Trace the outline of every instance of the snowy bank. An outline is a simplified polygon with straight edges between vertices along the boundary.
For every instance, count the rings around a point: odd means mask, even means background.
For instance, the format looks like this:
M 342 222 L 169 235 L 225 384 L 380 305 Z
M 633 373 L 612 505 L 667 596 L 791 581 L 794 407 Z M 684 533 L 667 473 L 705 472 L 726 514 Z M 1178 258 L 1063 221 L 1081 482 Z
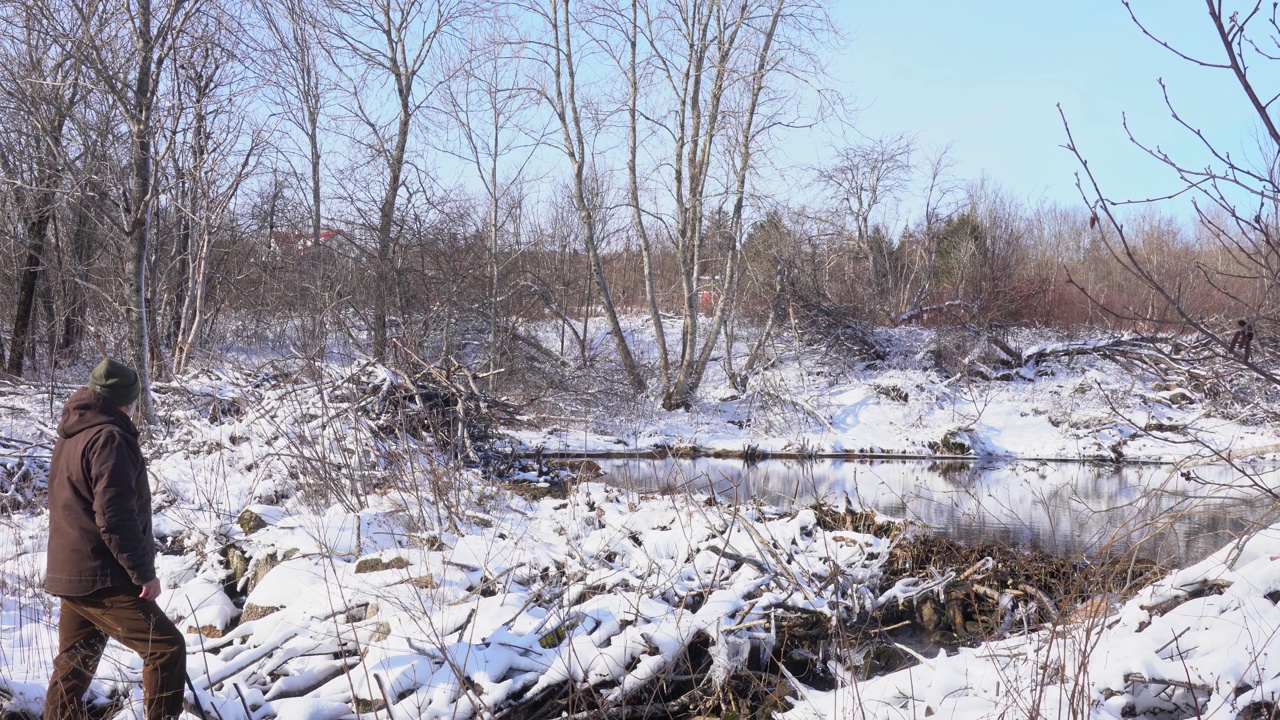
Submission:
M 806 691 L 785 720 L 811 720 L 846 717 L 893 720 L 928 717 L 973 720 L 1014 717 L 1117 719 L 1137 717 L 1203 718 L 1217 720 L 1273 717 L 1280 695 L 1280 531 L 1276 525 L 1149 586 L 1115 612 L 1101 612 L 1046 630 L 926 659 L 915 667 L 829 692 Z
M 1020 363 L 998 355 L 979 339 L 923 328 L 888 328 L 876 332 L 886 357 L 873 363 L 844 357 L 818 345 L 779 342 L 774 363 L 751 377 L 744 391 L 729 386 L 723 366 L 711 365 L 699 397 L 688 411 L 664 412 L 655 397 L 641 399 L 628 408 L 612 405 L 563 408 L 514 433 L 526 446 L 564 454 L 672 453 L 753 456 L 965 456 L 1018 459 L 1174 462 L 1247 450 L 1274 458 L 1280 438 L 1264 407 L 1272 402 L 1268 389 L 1254 385 L 1247 370 L 1205 348 L 1189 349 L 1176 338 L 1149 340 L 1123 336 L 1045 341 L 1046 332 L 1021 331 Z M 641 359 L 653 359 L 653 347 L 644 352 L 644 327 L 634 328 Z M 949 360 L 940 356 L 963 351 L 962 358 Z

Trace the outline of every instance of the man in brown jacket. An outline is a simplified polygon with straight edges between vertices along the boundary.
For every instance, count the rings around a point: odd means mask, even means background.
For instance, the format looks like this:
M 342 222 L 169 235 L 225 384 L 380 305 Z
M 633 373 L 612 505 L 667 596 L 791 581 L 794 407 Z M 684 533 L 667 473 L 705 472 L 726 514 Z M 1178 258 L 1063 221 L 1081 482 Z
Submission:
M 130 418 L 142 384 L 134 370 L 109 358 L 92 370 L 86 387 L 77 390 L 65 404 L 51 461 L 49 483 L 50 530 L 45 589 L 61 599 L 58 652 L 44 707 L 44 720 L 81 720 L 85 717 L 84 698 L 108 639 L 113 638 L 143 657 L 144 712 L 147 720 L 175 719 L 182 711 L 187 654 L 183 636 L 155 602 L 162 590 L 156 575 L 150 487 L 136 429 Z

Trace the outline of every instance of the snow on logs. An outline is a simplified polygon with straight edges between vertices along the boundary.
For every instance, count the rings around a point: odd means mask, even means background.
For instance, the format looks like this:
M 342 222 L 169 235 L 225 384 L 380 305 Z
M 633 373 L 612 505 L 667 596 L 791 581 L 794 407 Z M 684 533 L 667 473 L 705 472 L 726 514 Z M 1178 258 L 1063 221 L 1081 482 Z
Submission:
M 282 519 L 242 540 L 250 555 L 296 552 L 291 559 L 272 568 L 250 594 L 250 602 L 273 608 L 272 613 L 190 646 L 194 685 L 224 719 L 281 712 L 292 698 L 345 705 L 355 712 L 387 708 L 394 718 L 470 717 L 551 703 L 620 708 L 648 697 L 698 645 L 709 666 L 702 671 L 724 679 L 772 648 L 779 613 L 801 613 L 837 624 L 889 602 L 902 604 L 938 585 L 899 583 L 882 595 L 878 584 L 894 541 L 874 534 L 826 528 L 812 509 L 786 514 L 755 507 L 724 507 L 693 496 L 643 497 L 598 484 L 585 484 L 565 499 L 545 498 L 490 512 L 484 520 L 425 548 L 403 540 L 407 535 L 371 534 L 352 555 L 323 554 L 304 524 Z

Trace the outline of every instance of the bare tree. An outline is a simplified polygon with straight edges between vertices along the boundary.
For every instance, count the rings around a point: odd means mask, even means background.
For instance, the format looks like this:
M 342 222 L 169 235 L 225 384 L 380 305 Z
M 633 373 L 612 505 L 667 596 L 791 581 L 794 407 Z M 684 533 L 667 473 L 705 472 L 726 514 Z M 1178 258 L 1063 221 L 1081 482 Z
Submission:
M 521 181 L 526 168 L 545 139 L 545 130 L 537 127 L 529 116 L 538 99 L 532 88 L 522 81 L 520 65 L 522 44 L 511 30 L 519 26 L 510 14 L 495 10 L 487 29 L 474 34 L 461 49 L 458 68 L 443 91 L 443 108 L 450 120 L 455 141 L 440 149 L 466 162 L 483 188 L 486 204 L 485 231 L 488 235 L 490 290 L 488 314 L 489 338 L 488 382 L 491 392 L 496 380 L 500 319 L 503 314 L 504 281 L 503 236 L 513 237 L 517 228 L 512 226 L 520 206 Z
M 945 221 L 955 210 L 955 197 L 958 193 L 958 185 L 951 174 L 953 162 L 950 153 L 950 146 L 944 146 L 933 151 L 926 159 L 927 174 L 923 189 L 923 213 L 913 233 L 916 242 L 909 244 L 906 249 L 912 256 L 902 263 L 904 269 L 901 277 L 902 299 L 898 309 L 902 311 L 899 319 L 912 316 L 921 311 L 934 287 L 938 258 L 942 242 L 941 228 Z
M 150 389 L 152 351 L 148 318 L 148 261 L 155 198 L 156 112 L 166 65 L 184 38 L 189 21 L 203 10 L 207 0 L 124 0 L 113 4 L 73 2 L 66 16 L 47 7 L 43 18 L 61 45 L 82 64 L 97 89 L 114 103 L 127 128 L 129 140 L 128 182 L 122 190 L 123 201 L 117 227 L 124 239 L 126 357 L 137 370 L 144 384 L 138 416 L 148 424 L 155 419 Z
M 376 217 L 372 352 L 377 359 L 386 357 L 388 308 L 390 303 L 397 203 L 404 189 L 410 135 L 420 114 L 446 79 L 440 71 L 430 77 L 427 72 L 442 69 L 443 63 L 429 66 L 461 21 L 477 10 L 476 3 L 465 0 L 328 0 L 327 31 L 335 41 L 340 66 L 346 67 L 349 101 L 346 109 L 363 130 L 357 140 L 385 168 L 385 182 Z M 381 93 L 388 89 L 393 94 L 389 104 Z
M 583 63 L 579 41 L 588 36 L 586 30 L 592 20 L 572 14 L 570 0 L 551 0 L 544 6 L 530 6 L 527 10 L 541 21 L 546 37 L 538 44 L 544 51 L 537 59 L 549 76 L 547 84 L 539 93 L 554 116 L 561 136 L 560 148 L 571 167 L 571 192 L 592 274 L 622 367 L 635 392 L 643 392 L 647 384 L 621 325 L 601 259 L 601 246 L 599 208 L 593 197 L 599 178 L 594 172 L 593 158 L 589 151 L 594 149 L 594 140 L 599 129 L 584 121 L 584 101 L 581 97 L 580 75 Z
M 769 133 L 794 117 L 796 110 L 767 109 L 770 96 L 792 98 L 778 88 L 818 67 L 804 45 L 820 38 L 829 29 L 822 6 L 796 0 L 742 0 L 704 3 L 661 2 L 630 5 L 625 60 L 628 67 L 629 177 L 634 224 L 647 258 L 652 256 L 652 227 L 672 242 L 679 271 L 679 296 L 682 319 L 679 362 L 669 363 L 665 341 L 660 343 L 664 409 L 686 408 L 697 389 L 728 317 L 733 311 L 749 181 L 756 169 L 758 149 Z M 646 202 L 636 158 L 642 135 L 660 161 L 647 182 L 669 188 L 671 213 L 661 211 L 662 202 Z M 699 303 L 708 294 L 717 296 L 705 339 L 700 335 Z M 661 326 L 653 280 L 649 280 L 650 311 L 655 327 Z M 646 273 L 653 274 L 652 260 L 646 260 Z
M 75 56 L 56 44 L 45 30 L 38 14 L 22 3 L 4 3 L 0 20 L 8 30 L 0 44 L 0 112 L 7 118 L 0 133 L 0 171 L 21 215 L 26 257 L 20 271 L 7 372 L 22 376 L 29 343 L 37 289 L 46 255 L 51 245 L 51 227 L 60 197 L 66 186 L 64 128 L 82 93 L 80 82 L 81 64 Z
M 1203 165 L 1188 158 L 1175 157 L 1129 132 L 1129 137 L 1182 182 L 1178 191 L 1162 197 L 1128 200 L 1113 198 L 1102 189 L 1106 178 L 1097 178 L 1086 162 L 1087 149 L 1077 146 L 1063 110 L 1068 149 L 1082 162 L 1081 193 L 1094 212 L 1090 224 L 1097 239 L 1132 279 L 1160 299 L 1158 306 L 1111 307 L 1107 310 L 1155 327 L 1188 327 L 1229 352 L 1224 319 L 1203 301 L 1201 292 L 1208 288 L 1239 316 L 1274 330 L 1280 317 L 1280 184 L 1280 131 L 1271 106 L 1277 93 L 1271 63 L 1279 61 L 1280 25 L 1274 3 L 1268 15 L 1261 1 L 1228 4 L 1220 0 L 1205 0 L 1205 27 L 1216 42 L 1213 54 L 1201 56 L 1185 50 L 1151 32 L 1126 1 L 1132 20 L 1142 32 L 1180 60 L 1220 73 L 1239 89 L 1242 105 L 1260 127 L 1256 150 L 1250 153 L 1232 147 L 1229 138 L 1213 137 L 1200 130 L 1173 98 L 1174 91 L 1161 81 L 1165 102 L 1175 122 L 1197 139 L 1210 160 Z M 1157 262 L 1159 254 L 1146 252 L 1119 214 L 1127 206 L 1149 204 L 1178 197 L 1190 197 L 1204 240 L 1219 249 L 1212 262 L 1202 256 L 1194 260 L 1192 277 L 1163 273 Z M 1280 377 L 1258 356 L 1238 359 L 1270 383 L 1280 383 Z
M 253 0 L 267 30 L 268 41 L 262 49 L 267 62 L 263 64 L 264 84 L 283 118 L 301 134 L 305 142 L 305 152 L 309 175 L 311 239 L 314 244 L 320 242 L 323 222 L 321 173 L 323 160 L 321 138 L 322 120 L 332 90 L 322 63 L 324 57 L 315 6 L 305 0 Z
M 252 127 L 237 92 L 244 75 L 240 67 L 235 22 L 229 17 L 212 13 L 197 27 L 201 37 L 182 49 L 176 60 L 174 141 L 179 147 L 170 154 L 175 168 L 180 231 L 175 254 L 179 271 L 173 316 L 174 342 L 171 371 L 176 375 L 184 372 L 203 334 L 209 316 L 207 300 L 215 242 L 224 232 L 223 224 L 229 208 L 256 161 L 262 142 L 262 133 Z
M 894 209 L 894 204 L 910 186 L 913 172 L 912 156 L 914 141 L 908 137 L 900 134 L 887 136 L 837 150 L 834 161 L 818 170 L 817 177 L 828 188 L 834 200 L 853 225 L 853 240 L 870 261 L 872 277 L 880 310 L 892 312 L 890 294 L 895 272 L 892 266 L 891 247 L 885 242 L 883 233 L 873 235 L 871 225 L 881 219 L 881 214 Z M 882 227 L 890 224 L 880 221 Z

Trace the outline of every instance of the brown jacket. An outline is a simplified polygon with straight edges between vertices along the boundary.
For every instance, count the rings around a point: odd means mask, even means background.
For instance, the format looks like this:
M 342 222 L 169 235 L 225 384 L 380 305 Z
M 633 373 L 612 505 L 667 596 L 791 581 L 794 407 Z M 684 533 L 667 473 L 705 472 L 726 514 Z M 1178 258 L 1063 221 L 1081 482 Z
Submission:
M 50 532 L 45 587 L 49 593 L 61 596 L 83 596 L 102 588 L 139 586 L 155 578 L 151 498 L 144 460 L 139 447 L 137 428 L 118 406 L 90 389 L 84 387 L 73 394 L 64 407 L 51 462 L 49 481 Z

